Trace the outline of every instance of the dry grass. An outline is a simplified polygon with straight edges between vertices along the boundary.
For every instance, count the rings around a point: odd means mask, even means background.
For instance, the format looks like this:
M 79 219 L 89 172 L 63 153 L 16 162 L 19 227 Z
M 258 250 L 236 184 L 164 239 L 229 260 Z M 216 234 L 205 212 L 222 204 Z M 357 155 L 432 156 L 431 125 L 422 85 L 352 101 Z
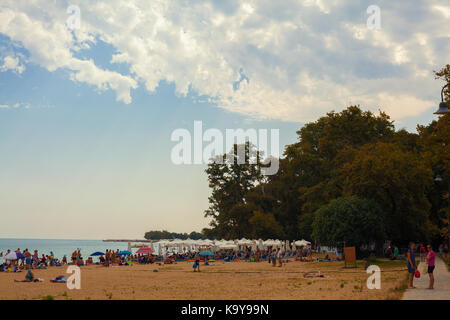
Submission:
M 201 273 L 192 273 L 192 264 L 186 262 L 170 265 L 138 265 L 106 268 L 101 266 L 82 267 L 80 290 L 68 290 L 65 284 L 49 283 L 50 278 L 65 274 L 66 267 L 53 267 L 46 270 L 35 270 L 35 277 L 44 278 L 44 283 L 15 283 L 13 279 L 23 279 L 26 273 L 0 273 L 0 299 L 122 299 L 399 299 L 404 291 L 406 274 L 403 262 L 377 261 L 382 271 L 380 290 L 370 290 L 365 286 L 368 277 L 360 262 L 357 269 L 344 268 L 343 262 L 319 263 L 296 262 L 292 261 L 281 267 L 273 267 L 266 262 L 253 263 L 243 262 L 224 263 L 218 262 L 209 266 L 201 266 Z M 325 278 L 306 278 L 302 275 L 306 272 L 316 272 L 320 270 Z

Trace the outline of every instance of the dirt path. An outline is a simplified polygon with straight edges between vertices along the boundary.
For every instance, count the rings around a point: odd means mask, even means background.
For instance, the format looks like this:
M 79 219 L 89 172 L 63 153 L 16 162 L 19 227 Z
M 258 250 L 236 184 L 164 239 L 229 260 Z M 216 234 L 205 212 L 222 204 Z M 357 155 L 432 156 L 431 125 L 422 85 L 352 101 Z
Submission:
M 429 282 L 429 278 L 428 274 L 421 274 L 420 278 L 414 280 L 415 289 L 407 289 L 403 296 L 403 300 L 450 300 L 450 275 L 445 264 L 440 258 L 436 256 L 436 267 L 434 271 L 434 275 L 435 279 L 434 288 L 436 289 L 431 290 L 427 289 Z M 419 270 L 422 270 L 422 267 L 425 262 L 421 262 L 419 266 Z

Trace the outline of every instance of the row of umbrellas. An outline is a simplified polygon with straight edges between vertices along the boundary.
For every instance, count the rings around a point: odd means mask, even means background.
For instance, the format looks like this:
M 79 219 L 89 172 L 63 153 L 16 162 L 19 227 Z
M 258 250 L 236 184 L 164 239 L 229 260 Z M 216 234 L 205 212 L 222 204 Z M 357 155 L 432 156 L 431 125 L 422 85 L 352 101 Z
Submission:
M 155 252 L 155 250 L 151 248 L 147 247 L 142 247 L 138 249 L 136 253 L 139 254 L 151 254 Z M 133 253 L 127 250 L 123 250 L 125 251 L 121 251 L 116 255 L 130 255 Z M 210 251 L 206 250 L 200 252 L 200 255 L 214 255 L 214 253 Z M 102 252 L 101 252 L 95 252 L 89 256 L 102 256 L 106 254 Z
M 138 249 L 136 253 L 139 254 L 152 254 L 155 250 L 151 248 L 147 247 L 142 247 Z M 117 255 L 132 255 L 132 252 L 131 252 L 127 250 L 124 250 L 119 252 L 118 251 Z M 95 252 L 89 256 L 102 256 L 106 254 L 102 252 L 97 251 L 99 252 Z
M 203 240 L 195 240 L 189 239 L 183 240 L 179 239 L 169 240 L 161 240 L 155 243 L 157 245 L 161 247 L 186 246 L 212 246 L 225 249 L 233 249 L 239 246 L 250 246 L 254 245 L 267 246 L 281 246 L 287 241 L 269 239 L 264 241 L 260 239 L 258 240 L 241 238 L 243 239 L 231 240 L 211 240 L 207 239 Z M 303 239 L 290 243 L 291 245 L 300 246 L 307 246 L 312 243 Z
M 191 243 L 206 245 L 210 245 L 214 243 L 216 247 L 223 249 L 233 249 L 239 245 L 246 245 L 255 244 L 255 240 L 242 239 L 235 242 L 222 240 L 220 241 L 214 241 L 208 240 L 198 241 L 187 239 L 189 240 L 180 240 L 176 239 L 176 240 L 164 243 L 167 245 L 168 243 L 173 244 L 186 244 L 186 242 Z M 23 253 L 17 252 L 10 252 L 3 258 L 10 261 L 14 260 L 25 259 L 26 257 Z M 136 254 L 151 254 L 155 252 L 154 248 L 146 247 L 142 247 L 137 250 Z M 310 242 L 303 240 L 299 240 L 292 243 L 297 246 L 306 246 L 310 244 Z M 266 245 L 278 245 L 282 242 L 279 240 L 267 240 L 263 242 Z M 133 253 L 127 250 L 124 250 L 117 253 L 117 255 L 130 255 Z M 200 255 L 213 255 L 215 254 L 208 250 L 200 251 Z M 98 251 L 91 254 L 90 256 L 102 256 L 106 254 L 102 252 Z
M 9 260 L 9 261 L 21 259 L 25 259 L 26 257 L 23 253 L 17 252 L 11 252 L 6 255 L 5 254 L 4 260 Z

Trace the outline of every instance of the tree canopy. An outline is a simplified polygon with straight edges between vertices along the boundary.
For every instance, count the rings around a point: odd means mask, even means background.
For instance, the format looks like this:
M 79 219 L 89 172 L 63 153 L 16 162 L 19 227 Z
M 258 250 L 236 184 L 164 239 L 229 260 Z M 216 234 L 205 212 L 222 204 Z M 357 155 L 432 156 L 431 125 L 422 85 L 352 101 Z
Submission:
M 350 246 L 358 246 L 384 240 L 386 236 L 384 230 L 385 224 L 383 221 L 385 215 L 381 207 L 375 201 L 366 199 L 361 199 L 354 196 L 343 197 L 332 200 L 329 204 L 321 207 L 315 214 L 315 218 L 312 227 L 313 231 L 312 234 L 313 238 L 324 244 L 339 246 L 344 243 Z
M 195 240 L 202 239 L 206 238 L 205 237 L 202 233 L 194 231 L 188 234 L 189 233 L 181 233 L 169 232 L 165 230 L 159 231 L 155 230 L 153 231 L 149 231 L 145 233 L 144 238 L 148 240 L 152 240 L 171 239 L 180 239 L 184 240 L 189 238 Z
M 230 239 L 245 237 L 291 239 L 307 238 L 312 240 L 317 233 L 316 221 L 331 209 L 332 204 L 350 215 L 355 214 L 345 206 L 353 202 L 367 209 L 361 201 L 371 204 L 378 209 L 369 210 L 366 216 L 360 217 L 361 229 L 365 230 L 362 224 L 370 218 L 382 224 L 384 238 L 405 244 L 409 241 L 440 241 L 445 234 L 448 226 L 446 211 L 448 198 L 447 184 L 450 178 L 450 115 L 441 116 L 426 126 L 417 126 L 417 132 L 409 132 L 403 129 L 396 130 L 393 122 L 387 114 L 381 111 L 377 114 L 363 110 L 358 106 L 350 106 L 340 112 L 330 112 L 316 121 L 305 124 L 298 132 L 298 142 L 286 146 L 277 174 L 263 177 L 258 165 L 246 160 L 244 165 L 235 162 L 211 163 L 206 170 L 212 193 L 209 199 L 210 205 L 204 216 L 211 218 L 210 227 L 201 231 L 205 236 Z M 450 81 L 450 64 L 436 73 L 436 77 Z M 255 147 L 247 143 L 245 147 L 247 157 L 260 157 Z M 449 90 L 445 90 L 445 99 L 450 105 Z M 433 179 L 439 174 L 443 181 L 437 182 Z M 236 156 L 237 145 L 230 152 Z M 325 240 L 337 239 L 337 234 Z M 374 215 L 379 215 L 382 219 L 375 219 Z

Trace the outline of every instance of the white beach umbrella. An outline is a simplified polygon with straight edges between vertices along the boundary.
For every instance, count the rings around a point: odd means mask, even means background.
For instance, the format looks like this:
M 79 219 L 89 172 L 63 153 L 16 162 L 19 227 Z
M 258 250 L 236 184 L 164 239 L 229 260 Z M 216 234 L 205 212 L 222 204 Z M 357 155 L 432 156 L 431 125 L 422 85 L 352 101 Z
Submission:
M 293 243 L 297 246 L 306 246 L 310 245 L 310 242 L 303 239 L 302 240 L 298 240 Z
M 224 243 L 218 246 L 221 249 L 236 249 L 239 247 L 236 244 L 232 243 Z
M 15 252 L 11 252 L 5 256 L 4 259 L 6 262 L 10 261 L 17 260 L 17 256 Z
M 262 239 L 259 239 L 258 242 L 258 246 L 261 250 L 262 249 L 264 248 L 264 244 Z
M 255 240 L 252 240 L 243 238 L 243 239 L 237 241 L 239 245 L 251 245 L 255 243 Z

